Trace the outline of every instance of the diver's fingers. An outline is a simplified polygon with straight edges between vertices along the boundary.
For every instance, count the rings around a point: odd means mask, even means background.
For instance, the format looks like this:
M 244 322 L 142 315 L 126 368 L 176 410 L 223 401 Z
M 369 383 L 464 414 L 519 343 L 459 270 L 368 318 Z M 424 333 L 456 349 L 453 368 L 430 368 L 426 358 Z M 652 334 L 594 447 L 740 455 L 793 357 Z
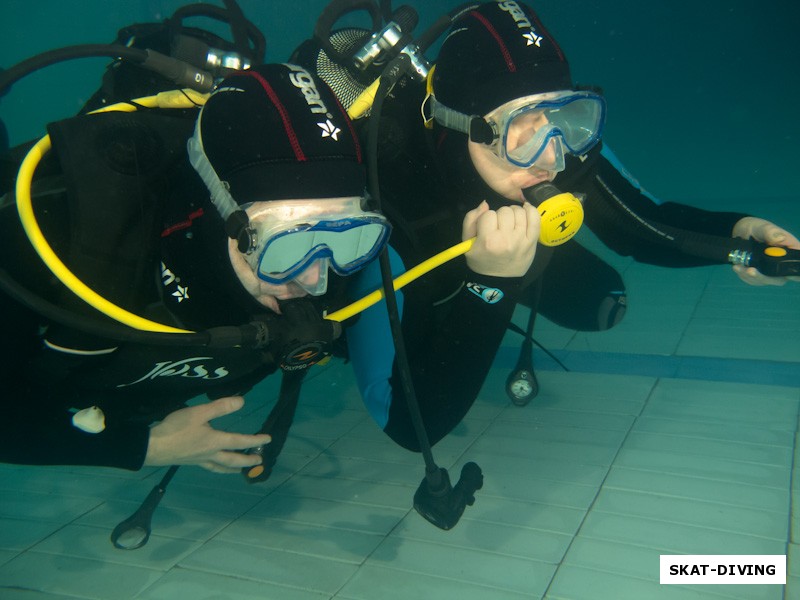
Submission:
M 262 463 L 262 457 L 257 454 L 247 454 L 239 452 L 221 451 L 216 453 L 210 458 L 210 462 L 212 462 L 219 466 L 236 469 L 255 466 Z
M 244 434 L 240 433 L 226 432 L 215 430 L 215 441 L 214 446 L 222 451 L 231 450 L 245 450 L 265 445 L 271 442 L 271 436 L 267 434 Z
M 754 286 L 783 286 L 787 281 L 787 279 L 783 277 L 770 277 L 762 274 L 755 267 L 746 267 L 742 265 L 734 265 L 733 270 L 744 283 Z
M 498 230 L 507 233 L 513 232 L 517 225 L 517 212 L 513 209 L 518 207 L 506 206 L 502 206 L 496 211 L 497 217 L 497 222 L 496 226 Z
M 481 215 L 489 211 L 488 203 L 484 200 L 474 209 L 467 212 L 462 223 L 462 240 L 471 239 L 477 235 L 477 223 Z
M 779 226 L 767 221 L 760 221 L 754 228 L 754 237 L 762 241 L 767 244 L 774 245 L 778 245 L 796 249 L 800 249 L 800 243 L 796 237 L 789 232 Z
M 756 217 L 744 217 L 735 224 L 732 233 L 733 237 L 745 239 L 753 238 L 759 241 L 767 244 L 784 246 L 789 248 L 800 249 L 800 240 L 794 235 L 788 231 L 773 223 L 764 219 Z
M 526 236 L 529 241 L 534 243 L 538 242 L 541 232 L 541 216 L 536 207 L 527 202 L 523 206 L 526 217 Z
M 490 239 L 498 231 L 499 225 L 499 215 L 498 211 L 488 210 L 479 215 L 476 224 L 476 233 L 479 239 Z
M 194 418 L 204 422 L 207 422 L 217 418 L 231 414 L 241 409 L 244 405 L 244 398 L 240 396 L 231 396 L 217 399 L 213 401 L 195 406 L 190 408 L 191 414 Z
M 211 461 L 210 461 L 199 464 L 202 468 L 212 472 L 224 474 L 233 474 L 241 472 L 241 468 L 236 468 L 223 466 Z

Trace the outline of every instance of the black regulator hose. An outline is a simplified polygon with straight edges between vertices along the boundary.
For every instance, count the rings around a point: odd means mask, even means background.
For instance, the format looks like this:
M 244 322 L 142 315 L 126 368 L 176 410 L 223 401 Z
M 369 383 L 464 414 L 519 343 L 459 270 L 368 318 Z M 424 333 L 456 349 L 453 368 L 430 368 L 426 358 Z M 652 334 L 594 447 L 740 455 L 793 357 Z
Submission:
M 426 466 L 426 473 L 414 496 L 413 503 L 415 510 L 428 521 L 441 529 L 448 530 L 457 524 L 466 507 L 475 503 L 474 493 L 483 486 L 483 475 L 479 466 L 471 461 L 463 466 L 460 478 L 456 485 L 452 485 L 447 470 L 436 465 L 414 387 L 406 350 L 392 276 L 388 250 L 384 249 L 379 258 L 384 292 L 396 354 L 397 367 L 411 419 Z M 389 62 L 381 77 L 373 105 L 368 130 L 367 153 L 368 181 L 370 193 L 379 211 L 381 202 L 378 169 L 378 142 L 381 110 L 385 99 L 393 87 L 401 77 L 414 71 L 411 57 L 404 52 Z
M 229 25 L 236 51 L 248 55 L 253 65 L 258 65 L 263 63 L 266 46 L 266 40 L 260 30 L 250 21 L 246 18 L 235 0 L 223 0 L 225 8 L 205 3 L 188 4 L 176 10 L 169 20 L 173 27 L 173 38 L 183 26 L 183 21 L 188 18 L 195 17 L 209 18 Z
M 17 302 L 52 321 L 88 334 L 121 342 L 131 342 L 164 346 L 199 347 L 230 348 L 235 347 L 260 348 L 270 344 L 268 321 L 257 321 L 241 326 L 218 327 L 200 332 L 179 334 L 144 331 L 119 324 L 81 315 L 51 303 L 30 291 L 13 279 L 6 270 L 0 268 L 0 290 Z
M 36 71 L 48 66 L 73 59 L 96 57 L 109 57 L 129 61 L 156 72 L 181 87 L 187 87 L 203 93 L 211 91 L 215 82 L 212 74 L 196 68 L 189 64 L 154 51 L 138 49 L 116 44 L 87 44 L 66 47 L 43 53 L 25 60 L 10 68 L 0 74 L 0 94 L 5 93 L 14 83 Z
M 406 398 L 428 473 L 438 474 L 439 470 L 433 458 L 430 442 L 425 430 L 414 388 L 402 333 L 396 296 L 393 285 L 393 279 L 387 250 L 383 250 L 379 258 L 386 303 L 389 314 L 393 338 L 395 344 L 398 369 Z M 397 59 L 392 60 L 381 76 L 380 83 L 374 99 L 368 130 L 367 147 L 367 154 L 370 194 L 375 204 L 376 210 L 381 211 L 381 198 L 378 171 L 378 144 L 380 116 L 384 100 L 401 76 L 406 73 L 402 62 L 408 62 L 406 55 L 400 55 Z
M 454 9 L 438 18 L 415 42 L 421 52 L 425 52 L 452 24 L 454 20 L 464 13 L 473 10 L 482 4 L 478 2 L 468 2 L 460 5 Z

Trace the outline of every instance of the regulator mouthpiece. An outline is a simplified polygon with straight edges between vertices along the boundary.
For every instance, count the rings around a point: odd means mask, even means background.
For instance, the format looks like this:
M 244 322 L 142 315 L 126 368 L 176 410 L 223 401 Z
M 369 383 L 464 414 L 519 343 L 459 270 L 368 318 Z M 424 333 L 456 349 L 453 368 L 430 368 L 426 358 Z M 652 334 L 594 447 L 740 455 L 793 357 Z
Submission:
M 584 217 L 583 207 L 578 197 L 570 193 L 561 192 L 556 186 L 549 182 L 543 182 L 522 190 L 523 195 L 527 201 L 536 206 L 541 216 L 541 229 L 539 241 L 543 246 L 558 246 L 570 240 L 578 231 L 583 223 Z

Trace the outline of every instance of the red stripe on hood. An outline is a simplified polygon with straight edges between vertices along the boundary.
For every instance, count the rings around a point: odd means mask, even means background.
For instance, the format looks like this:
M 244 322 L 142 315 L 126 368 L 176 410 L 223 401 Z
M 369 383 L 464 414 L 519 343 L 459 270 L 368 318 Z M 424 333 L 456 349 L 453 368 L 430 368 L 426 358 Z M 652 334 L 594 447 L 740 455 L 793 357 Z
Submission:
M 298 161 L 307 161 L 306 157 L 300 145 L 299 140 L 292 126 L 288 112 L 271 86 L 259 73 L 247 70 L 242 75 L 254 77 L 259 82 L 278 111 L 283 122 L 284 128 L 293 150 Z
M 474 12 L 470 14 L 478 19 L 494 38 L 497 43 L 509 70 L 509 72 L 516 72 L 516 68 L 511 55 L 501 36 L 489 21 L 488 19 L 478 12 Z

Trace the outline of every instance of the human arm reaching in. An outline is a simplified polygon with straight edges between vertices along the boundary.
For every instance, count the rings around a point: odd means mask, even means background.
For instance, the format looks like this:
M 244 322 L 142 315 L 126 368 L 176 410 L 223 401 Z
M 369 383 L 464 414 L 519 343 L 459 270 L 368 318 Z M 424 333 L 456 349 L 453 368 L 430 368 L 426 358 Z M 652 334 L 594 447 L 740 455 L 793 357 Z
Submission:
M 725 238 L 744 238 L 794 249 L 800 248 L 797 238 L 788 231 L 766 220 L 736 212 L 711 211 L 675 202 L 661 202 L 642 189 L 606 146 L 601 149 L 593 149 L 585 162 L 575 167 L 570 175 L 555 180 L 566 189 L 587 195 L 584 204 L 586 225 L 611 249 L 624 256 L 631 256 L 639 262 L 669 267 L 689 267 L 718 264 L 719 260 L 714 260 L 685 252 L 667 236 L 655 234 L 662 226 L 685 232 L 690 238 L 695 234 Z M 798 278 L 768 277 L 751 268 L 735 266 L 734 270 L 743 281 L 752 285 L 783 285 L 786 281 Z
M 225 473 L 239 473 L 243 467 L 257 466 L 262 459 L 258 456 L 245 454 L 239 451 L 264 445 L 271 441 L 270 436 L 265 434 L 248 435 L 223 431 L 212 428 L 209 423 L 213 419 L 234 413 L 243 407 L 244 399 L 238 396 L 217 399 L 208 403 L 181 409 L 169 414 L 164 420 L 151 428 L 147 452 L 144 462 L 145 466 L 188 465 L 197 465 L 214 472 Z

